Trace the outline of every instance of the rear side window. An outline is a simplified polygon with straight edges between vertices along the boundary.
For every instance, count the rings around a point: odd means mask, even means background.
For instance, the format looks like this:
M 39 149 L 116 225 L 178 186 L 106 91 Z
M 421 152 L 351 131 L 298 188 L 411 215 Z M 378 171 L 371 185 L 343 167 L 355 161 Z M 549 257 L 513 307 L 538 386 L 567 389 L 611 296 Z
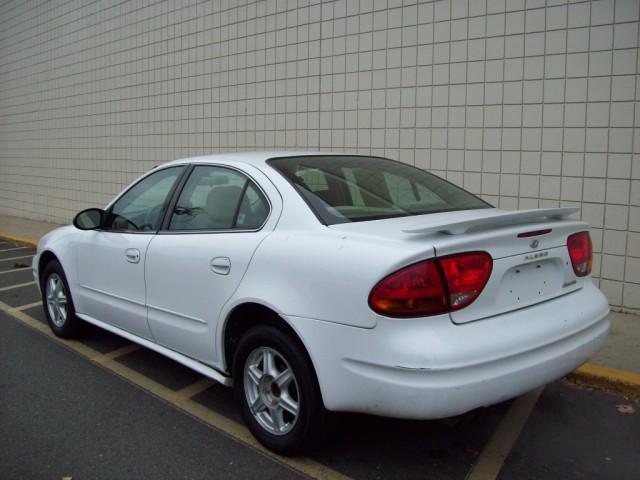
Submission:
M 448 211 L 487 208 L 492 206 L 477 197 L 445 180 L 422 170 L 402 163 L 375 157 L 322 155 L 318 156 L 288 157 L 271 159 L 267 162 L 289 180 L 312 208 L 321 221 L 327 225 L 341 223 L 425 214 Z
M 214 166 L 196 166 L 193 170 L 182 191 L 172 214 L 168 230 L 179 231 L 250 229 L 256 229 L 262 226 L 268 215 L 268 205 L 263 195 L 253 182 L 240 172 L 229 168 Z

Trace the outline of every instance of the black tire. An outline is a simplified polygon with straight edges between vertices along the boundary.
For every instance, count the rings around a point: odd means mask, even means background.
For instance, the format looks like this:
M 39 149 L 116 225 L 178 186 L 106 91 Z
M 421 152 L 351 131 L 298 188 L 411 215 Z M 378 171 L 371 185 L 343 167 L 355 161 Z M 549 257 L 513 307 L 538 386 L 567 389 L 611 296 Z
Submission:
M 41 289 L 43 306 L 47 322 L 56 336 L 63 338 L 76 338 L 80 333 L 82 321 L 76 317 L 75 310 L 71 296 L 67 280 L 62 267 L 59 262 L 55 260 L 51 260 L 44 268 L 41 275 Z M 49 304 L 47 296 L 52 293 L 58 293 L 52 296 L 58 299 L 58 308 Z M 58 284 L 59 291 L 52 288 L 52 281 Z M 60 291 L 66 300 L 63 304 Z M 60 314 L 63 310 L 65 315 Z
M 289 455 L 299 453 L 314 446 L 324 437 L 325 431 L 323 424 L 327 414 L 323 404 L 316 376 L 308 355 L 298 340 L 276 328 L 268 325 L 260 325 L 250 329 L 241 338 L 235 351 L 233 361 L 234 393 L 240 405 L 243 417 L 253 435 L 267 448 L 280 454 Z M 262 404 L 266 408 L 255 415 L 251 411 L 249 398 L 254 390 L 260 391 L 259 383 L 245 378 L 245 373 L 253 360 L 266 352 L 274 352 L 276 369 L 291 369 L 294 378 L 282 391 L 274 385 L 273 377 L 264 373 L 261 382 L 272 386 L 264 388 L 263 398 L 268 397 Z M 279 407 L 282 411 L 285 424 L 282 432 L 277 434 L 271 431 L 265 419 L 272 418 Z M 285 397 L 298 402 L 298 413 L 293 421 L 293 415 L 283 407 L 279 406 Z M 271 411 L 265 402 L 271 402 Z M 267 371 L 262 362 L 262 372 Z

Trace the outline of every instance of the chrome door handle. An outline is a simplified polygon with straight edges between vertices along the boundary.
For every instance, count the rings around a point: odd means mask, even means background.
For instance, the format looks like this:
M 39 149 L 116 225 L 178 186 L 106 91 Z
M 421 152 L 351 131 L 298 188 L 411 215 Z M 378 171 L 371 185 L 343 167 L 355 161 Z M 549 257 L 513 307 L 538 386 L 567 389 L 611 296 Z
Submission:
M 231 265 L 230 259 L 227 257 L 214 257 L 210 262 L 210 267 L 213 272 L 222 275 L 228 275 L 230 271 Z
M 140 252 L 139 250 L 134 248 L 130 248 L 130 249 L 125 250 L 125 255 L 126 259 L 128 262 L 137 264 L 140 260 Z

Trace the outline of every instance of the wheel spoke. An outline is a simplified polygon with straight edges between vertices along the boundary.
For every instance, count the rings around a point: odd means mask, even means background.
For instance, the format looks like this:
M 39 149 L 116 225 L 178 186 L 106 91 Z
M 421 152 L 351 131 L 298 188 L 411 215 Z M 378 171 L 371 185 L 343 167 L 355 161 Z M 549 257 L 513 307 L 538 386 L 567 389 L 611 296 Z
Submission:
M 262 399 L 259 395 L 250 406 L 250 410 L 252 414 L 256 415 L 266 409 L 266 405 L 263 403 Z
M 256 365 L 251 365 L 248 369 L 248 375 L 252 382 L 258 385 L 263 374 Z
M 279 407 L 274 408 L 270 409 L 270 415 L 273 422 L 273 426 L 276 431 L 281 432 L 283 428 L 284 424 L 283 413 L 283 409 Z
M 298 415 L 299 407 L 298 402 L 293 399 L 288 393 L 283 393 L 279 399 L 279 405 L 285 410 L 294 415 L 294 417 Z
M 276 376 L 275 381 L 279 388 L 284 391 L 286 389 L 293 379 L 293 375 L 290 369 L 288 368 L 283 371 Z
M 271 350 L 265 350 L 263 353 L 263 373 L 275 376 L 277 375 L 277 371 L 275 365 L 275 358 Z
M 48 294 L 53 298 L 55 298 L 57 290 L 57 285 L 55 276 L 52 275 L 49 279 Z

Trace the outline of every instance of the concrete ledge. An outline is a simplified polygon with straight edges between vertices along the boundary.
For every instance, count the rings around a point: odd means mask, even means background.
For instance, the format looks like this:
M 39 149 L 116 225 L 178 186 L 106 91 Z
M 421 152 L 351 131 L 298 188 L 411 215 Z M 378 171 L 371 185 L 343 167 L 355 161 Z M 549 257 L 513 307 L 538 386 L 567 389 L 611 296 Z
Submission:
M 635 373 L 598 365 L 587 363 L 582 366 L 567 376 L 568 380 L 613 391 L 636 398 L 640 397 L 640 374 Z

